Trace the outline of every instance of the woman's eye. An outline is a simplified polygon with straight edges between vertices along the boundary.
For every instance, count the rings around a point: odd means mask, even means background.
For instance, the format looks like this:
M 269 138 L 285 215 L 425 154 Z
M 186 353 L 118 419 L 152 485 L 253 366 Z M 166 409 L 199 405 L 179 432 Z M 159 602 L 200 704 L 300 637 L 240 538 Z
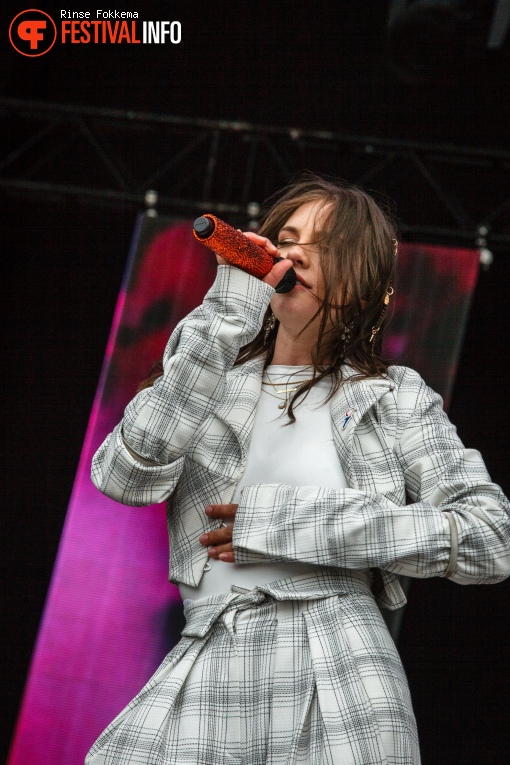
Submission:
M 279 248 L 293 245 L 295 242 L 294 240 L 286 239 L 285 240 L 278 241 L 276 246 Z

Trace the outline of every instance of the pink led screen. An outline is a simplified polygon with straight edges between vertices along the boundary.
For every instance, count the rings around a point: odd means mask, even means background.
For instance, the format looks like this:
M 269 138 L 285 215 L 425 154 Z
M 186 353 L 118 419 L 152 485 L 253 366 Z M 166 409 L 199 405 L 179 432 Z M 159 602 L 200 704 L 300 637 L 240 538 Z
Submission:
M 193 239 L 190 222 L 141 215 L 137 221 L 133 244 L 117 304 L 101 376 L 88 427 L 51 584 L 9 758 L 10 765 L 81 765 L 91 744 L 111 720 L 140 689 L 178 639 L 182 623 L 179 590 L 167 581 L 168 549 L 164 507 L 132 508 L 119 505 L 100 494 L 89 481 L 91 455 L 122 416 L 122 411 L 155 361 L 159 360 L 170 331 L 181 318 L 198 305 L 214 278 L 215 264 L 212 254 Z M 449 401 L 463 332 L 478 271 L 478 252 L 404 243 L 400 249 L 395 306 L 385 350 L 395 363 L 405 363 L 419 370 L 431 385 Z

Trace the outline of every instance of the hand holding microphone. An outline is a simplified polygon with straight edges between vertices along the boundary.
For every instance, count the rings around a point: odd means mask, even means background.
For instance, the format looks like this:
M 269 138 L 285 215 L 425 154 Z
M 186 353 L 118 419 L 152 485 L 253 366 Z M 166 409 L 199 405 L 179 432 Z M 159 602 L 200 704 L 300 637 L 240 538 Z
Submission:
M 276 264 L 286 260 L 273 255 L 266 249 L 253 241 L 246 236 L 212 214 L 206 214 L 195 220 L 193 230 L 195 238 L 229 263 L 261 279 L 268 275 Z M 289 268 L 275 286 L 276 293 L 290 292 L 296 284 L 296 275 L 293 268 Z M 260 238 L 254 234 L 254 238 Z M 261 242 L 265 241 L 260 237 Z

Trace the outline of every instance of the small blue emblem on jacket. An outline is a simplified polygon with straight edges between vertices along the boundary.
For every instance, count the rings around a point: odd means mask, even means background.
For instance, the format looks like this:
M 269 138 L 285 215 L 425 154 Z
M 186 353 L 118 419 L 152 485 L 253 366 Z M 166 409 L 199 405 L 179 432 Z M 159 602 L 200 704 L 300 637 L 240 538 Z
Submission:
M 352 417 L 353 413 L 357 410 L 354 408 L 350 409 L 348 409 L 345 414 L 344 421 L 342 426 L 342 430 L 344 430 Z

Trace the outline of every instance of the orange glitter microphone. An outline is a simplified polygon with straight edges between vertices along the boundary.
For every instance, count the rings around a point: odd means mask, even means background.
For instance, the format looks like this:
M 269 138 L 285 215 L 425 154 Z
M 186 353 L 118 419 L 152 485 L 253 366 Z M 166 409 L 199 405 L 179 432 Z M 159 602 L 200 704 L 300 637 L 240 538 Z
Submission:
M 193 233 L 197 240 L 233 265 L 259 278 L 266 276 L 275 264 L 283 259 L 274 257 L 261 247 L 252 242 L 243 234 L 212 214 L 206 214 L 194 220 Z M 275 288 L 277 293 L 285 293 L 293 289 L 296 283 L 296 275 L 293 268 L 290 268 Z

